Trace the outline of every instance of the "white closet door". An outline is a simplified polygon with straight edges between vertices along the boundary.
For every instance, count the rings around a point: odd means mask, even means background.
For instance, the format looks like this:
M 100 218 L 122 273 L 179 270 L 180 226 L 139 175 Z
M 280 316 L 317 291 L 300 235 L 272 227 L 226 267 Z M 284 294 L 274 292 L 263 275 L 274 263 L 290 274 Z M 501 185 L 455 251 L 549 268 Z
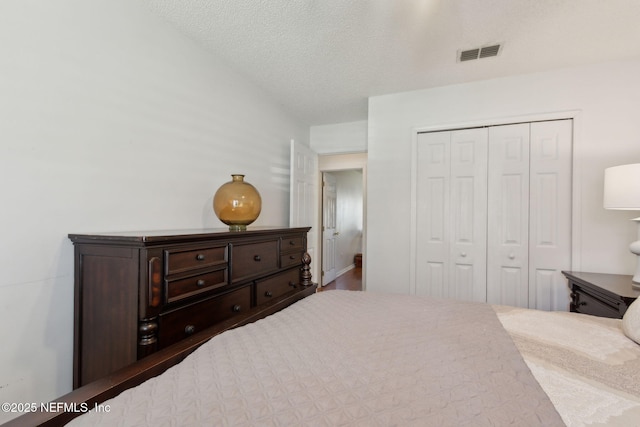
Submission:
M 449 257 L 451 261 L 450 274 L 449 297 L 470 301 L 486 301 L 486 287 L 487 185 L 486 181 L 487 169 L 487 154 L 488 132 L 486 128 L 452 131 L 451 143 L 450 214 L 451 243 Z
M 572 120 L 558 120 L 419 134 L 417 141 L 416 201 L 416 293 L 444 297 L 550 310 L 565 310 L 568 303 L 568 292 L 560 270 L 571 268 L 571 186 Z
M 529 307 L 546 310 L 566 310 L 569 302 L 566 283 L 561 273 L 561 269 L 569 269 L 571 260 L 571 170 L 572 148 L 572 120 L 559 120 L 557 121 L 537 122 L 531 124 L 531 134 L 530 209 L 530 227 L 529 250 L 530 254 L 529 277 Z
M 450 243 L 449 234 L 449 196 L 451 131 L 418 134 L 417 148 L 416 207 L 417 211 L 416 286 L 416 294 L 444 297 L 448 295 L 449 275 L 449 249 Z
M 487 285 L 487 302 L 497 304 L 528 307 L 529 301 L 529 167 L 529 124 L 520 124 L 491 127 L 489 131 L 488 203 Z
M 486 301 L 486 200 L 487 129 L 482 128 L 464 130 L 428 133 L 418 135 L 417 152 L 417 242 L 416 293 L 467 300 Z

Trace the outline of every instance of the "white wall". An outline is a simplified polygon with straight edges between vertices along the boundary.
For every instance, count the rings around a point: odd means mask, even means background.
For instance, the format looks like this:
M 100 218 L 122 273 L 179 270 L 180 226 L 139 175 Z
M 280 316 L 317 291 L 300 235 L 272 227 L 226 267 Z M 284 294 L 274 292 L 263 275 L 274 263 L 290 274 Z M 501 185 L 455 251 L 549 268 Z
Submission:
M 261 191 L 264 207 L 256 225 L 287 226 L 289 198 L 289 142 L 292 138 L 308 145 L 308 127 L 284 111 L 254 86 L 236 75 L 224 65 L 135 3 L 127 0 L 35 0 L 5 0 L 0 3 L 0 173 L 2 204 L 0 211 L 0 261 L 2 273 L 0 280 L 0 402 L 44 402 L 71 390 L 72 378 L 73 285 L 73 249 L 66 234 L 124 230 L 223 227 L 211 210 L 212 197 L 218 186 L 230 179 L 230 173 L 241 173 Z M 0 424 L 14 414 L 0 413 Z
M 310 127 L 310 146 L 316 153 L 323 154 L 356 153 L 367 151 L 367 120 L 361 121 L 325 125 L 313 126 Z
M 573 270 L 633 274 L 635 259 L 628 251 L 628 245 L 636 236 L 635 224 L 627 220 L 636 216 L 638 212 L 606 211 L 602 207 L 603 172 L 605 168 L 614 165 L 640 162 L 640 121 L 638 117 L 638 100 L 640 96 L 640 59 L 626 62 L 607 63 L 542 73 L 504 78 L 370 98 L 368 128 L 368 183 L 367 228 L 370 232 L 366 242 L 368 290 L 410 293 L 410 218 L 411 150 L 412 138 L 416 128 L 475 122 L 489 122 L 506 118 L 579 110 L 574 137 L 574 216 L 577 247 L 574 251 Z

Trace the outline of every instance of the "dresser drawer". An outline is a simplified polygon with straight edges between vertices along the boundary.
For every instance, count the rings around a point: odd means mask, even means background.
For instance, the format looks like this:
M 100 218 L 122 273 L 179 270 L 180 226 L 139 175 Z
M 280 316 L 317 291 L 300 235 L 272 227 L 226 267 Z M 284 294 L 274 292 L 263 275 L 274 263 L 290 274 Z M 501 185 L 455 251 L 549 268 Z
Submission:
M 281 264 L 281 268 L 285 268 L 290 266 L 297 265 L 301 264 L 302 257 L 304 253 L 305 252 L 300 252 L 285 254 L 281 255 L 280 260 Z
M 250 277 L 274 271 L 278 269 L 278 241 L 274 240 L 265 242 L 246 244 L 232 245 L 232 282 L 237 282 Z
M 300 236 L 284 236 L 281 240 L 281 252 L 294 251 L 304 251 L 305 247 L 305 241 L 304 237 Z
M 227 245 L 222 246 L 184 249 L 183 250 L 175 249 L 165 250 L 165 274 L 170 275 L 195 269 L 218 266 L 227 263 Z
M 166 280 L 165 303 L 171 303 L 200 293 L 218 288 L 227 285 L 228 274 L 226 268 L 188 277 L 177 280 Z
M 158 348 L 163 348 L 217 323 L 247 311 L 250 307 L 251 295 L 251 289 L 248 285 L 237 290 L 168 312 L 159 316 L 158 325 Z
M 256 304 L 259 305 L 263 304 L 284 294 L 297 288 L 299 284 L 299 279 L 300 273 L 298 269 L 292 269 L 264 280 L 256 282 Z

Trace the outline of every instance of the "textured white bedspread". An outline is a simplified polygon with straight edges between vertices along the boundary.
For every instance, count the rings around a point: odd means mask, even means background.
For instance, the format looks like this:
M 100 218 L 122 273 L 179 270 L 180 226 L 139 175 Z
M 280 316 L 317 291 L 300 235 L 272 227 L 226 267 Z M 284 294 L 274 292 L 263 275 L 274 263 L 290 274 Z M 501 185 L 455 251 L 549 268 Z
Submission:
M 495 306 L 495 310 L 536 378 L 552 401 L 568 426 L 594 426 L 621 427 L 640 426 L 640 346 L 625 336 L 621 327 L 621 320 L 596 317 L 582 314 L 563 312 L 547 312 L 517 308 Z
M 112 409 L 107 413 L 88 413 L 75 420 L 71 425 L 152 426 L 176 425 L 325 426 L 353 425 L 358 426 L 490 426 L 546 426 L 563 425 L 561 418 L 529 370 L 490 305 L 399 295 L 387 295 L 364 292 L 328 291 L 313 295 L 276 314 L 250 325 L 221 334 L 200 348 L 179 365 L 105 403 Z

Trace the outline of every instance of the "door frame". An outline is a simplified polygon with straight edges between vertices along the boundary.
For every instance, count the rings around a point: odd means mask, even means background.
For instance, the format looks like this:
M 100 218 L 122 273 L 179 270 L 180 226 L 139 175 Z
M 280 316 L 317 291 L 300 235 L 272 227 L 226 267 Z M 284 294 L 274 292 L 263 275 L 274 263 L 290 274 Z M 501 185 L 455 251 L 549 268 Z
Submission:
M 359 153 L 335 154 L 318 154 L 318 167 L 317 182 L 320 187 L 322 184 L 322 176 L 324 172 L 334 172 L 352 170 L 361 170 L 363 178 L 363 214 L 362 247 L 363 254 L 362 269 L 362 291 L 366 290 L 366 264 L 367 208 L 367 152 Z M 317 217 L 316 229 L 318 246 L 317 251 L 320 257 L 323 252 L 322 241 L 322 192 L 318 190 Z M 321 279 L 317 281 L 321 284 Z M 320 265 L 323 264 L 321 259 Z M 323 274 L 320 270 L 319 274 Z
M 581 182 L 582 170 L 581 166 L 582 150 L 581 138 L 582 128 L 582 112 L 577 110 L 555 112 L 506 117 L 499 117 L 473 121 L 416 127 L 412 129 L 411 158 L 410 220 L 410 294 L 416 294 L 417 279 L 416 275 L 417 261 L 417 165 L 417 150 L 418 134 L 424 132 L 445 131 L 487 126 L 493 126 L 531 122 L 569 119 L 573 120 L 572 151 L 572 167 L 571 186 L 572 190 L 571 213 L 572 228 L 571 233 L 571 270 L 577 271 L 581 270 L 580 248 L 581 244 L 580 238 L 581 222 Z

